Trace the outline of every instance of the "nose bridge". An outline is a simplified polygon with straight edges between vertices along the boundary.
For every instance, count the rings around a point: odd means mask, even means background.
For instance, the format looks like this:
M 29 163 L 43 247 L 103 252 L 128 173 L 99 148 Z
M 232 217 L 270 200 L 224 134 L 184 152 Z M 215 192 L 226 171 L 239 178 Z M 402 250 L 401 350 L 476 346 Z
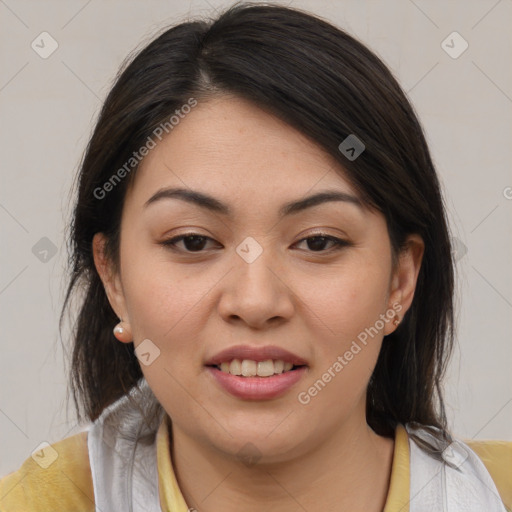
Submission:
M 255 238 L 248 236 L 235 248 L 234 267 L 232 276 L 229 282 L 229 288 L 225 290 L 221 302 L 221 313 L 230 316 L 236 315 L 249 323 L 260 323 L 277 316 L 285 317 L 290 315 L 293 307 L 288 288 L 284 284 L 284 277 L 280 278 L 274 264 L 276 260 L 275 254 L 270 248 L 265 248 Z
M 252 293 L 267 292 L 271 291 L 274 287 L 275 274 L 269 269 L 273 260 L 275 263 L 275 253 L 267 246 L 263 247 L 263 237 L 260 238 L 261 243 L 252 236 L 247 236 L 235 249 L 237 256 L 235 263 L 237 270 L 236 284 L 242 287 L 249 286 Z

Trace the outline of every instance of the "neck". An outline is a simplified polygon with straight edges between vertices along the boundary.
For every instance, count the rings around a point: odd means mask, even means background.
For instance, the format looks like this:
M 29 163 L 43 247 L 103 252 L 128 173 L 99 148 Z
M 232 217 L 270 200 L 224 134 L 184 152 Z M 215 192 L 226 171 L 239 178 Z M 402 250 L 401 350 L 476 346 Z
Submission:
M 221 510 L 228 512 L 272 510 L 272 512 L 288 512 L 300 510 L 323 510 L 381 512 L 384 507 L 388 491 L 393 457 L 394 440 L 378 436 L 364 421 L 347 423 L 333 435 L 318 443 L 303 455 L 278 463 L 245 465 L 233 457 L 207 447 L 191 438 L 173 424 L 172 431 L 172 459 L 179 487 L 187 504 L 201 512 L 211 512 Z

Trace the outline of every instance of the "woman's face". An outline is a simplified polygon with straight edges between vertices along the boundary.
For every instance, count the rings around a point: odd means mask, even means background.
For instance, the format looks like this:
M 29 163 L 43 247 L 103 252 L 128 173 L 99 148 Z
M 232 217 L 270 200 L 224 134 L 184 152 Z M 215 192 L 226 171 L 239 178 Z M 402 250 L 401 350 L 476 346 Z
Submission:
M 365 426 L 365 393 L 385 334 L 392 333 L 395 310 L 401 319 L 412 300 L 421 254 L 420 247 L 403 254 L 398 271 L 392 272 L 391 247 L 384 216 L 362 206 L 338 163 L 297 131 L 243 99 L 222 97 L 196 105 L 144 159 L 124 203 L 120 242 L 120 274 L 110 281 L 100 263 L 100 234 L 95 237 L 95 258 L 111 303 L 119 317 L 129 324 L 144 374 L 152 390 L 173 421 L 173 431 L 225 454 L 243 453 L 250 441 L 264 461 L 276 461 L 303 454 L 327 438 Z M 210 207 L 176 196 L 150 200 L 158 191 L 177 188 L 211 197 Z M 285 363 L 302 363 L 302 367 L 271 376 L 234 376 L 226 372 L 240 369 L 250 375 L 262 360 L 273 360 L 259 365 L 260 374 L 279 372 Z M 324 191 L 341 195 L 339 200 L 303 203 L 304 199 Z M 179 239 L 172 245 L 165 245 L 171 238 L 192 234 L 198 238 Z M 302 206 L 283 213 L 284 205 L 296 202 Z M 217 354 L 228 349 L 236 350 L 215 360 Z M 222 369 L 207 365 L 223 362 Z M 234 359 L 246 360 L 238 367 Z

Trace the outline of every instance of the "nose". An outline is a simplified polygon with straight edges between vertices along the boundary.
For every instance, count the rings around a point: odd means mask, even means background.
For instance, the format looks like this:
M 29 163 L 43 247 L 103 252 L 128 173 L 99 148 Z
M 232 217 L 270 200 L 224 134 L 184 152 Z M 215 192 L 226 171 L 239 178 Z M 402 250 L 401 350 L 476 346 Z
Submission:
M 255 328 L 264 328 L 268 323 L 273 325 L 290 319 L 295 311 L 294 305 L 296 298 L 291 286 L 289 275 L 279 264 L 270 250 L 262 250 L 255 259 L 245 257 L 244 253 L 235 252 L 233 260 L 234 267 L 221 282 L 223 287 L 218 306 L 219 313 L 226 321 L 231 322 L 238 319 Z

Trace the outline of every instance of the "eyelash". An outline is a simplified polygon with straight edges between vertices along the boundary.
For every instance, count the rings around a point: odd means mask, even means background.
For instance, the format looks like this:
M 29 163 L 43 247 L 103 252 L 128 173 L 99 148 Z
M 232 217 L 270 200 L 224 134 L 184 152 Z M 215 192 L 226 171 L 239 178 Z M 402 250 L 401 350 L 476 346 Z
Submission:
M 311 239 L 320 238 L 324 238 L 334 243 L 334 246 L 327 250 L 317 251 L 309 251 L 309 252 L 321 254 L 322 253 L 328 253 L 340 250 L 345 247 L 353 245 L 346 240 L 342 239 L 323 233 L 316 233 L 298 241 L 298 243 Z M 197 237 L 208 240 L 214 240 L 210 237 L 191 232 L 180 235 L 159 243 L 165 247 L 175 251 L 182 251 L 188 254 L 200 254 L 205 252 L 204 250 L 198 251 L 192 251 L 182 250 L 176 247 L 177 243 L 185 238 L 193 237 Z

